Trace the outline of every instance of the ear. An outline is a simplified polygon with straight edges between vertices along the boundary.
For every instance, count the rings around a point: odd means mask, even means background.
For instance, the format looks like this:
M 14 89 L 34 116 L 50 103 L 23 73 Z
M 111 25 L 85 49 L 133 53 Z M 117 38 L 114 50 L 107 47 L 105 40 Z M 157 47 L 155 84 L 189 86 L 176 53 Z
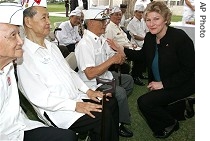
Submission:
M 32 28 L 32 24 L 31 26 L 32 22 L 32 19 L 29 17 L 25 17 L 24 20 L 25 26 L 29 28 Z

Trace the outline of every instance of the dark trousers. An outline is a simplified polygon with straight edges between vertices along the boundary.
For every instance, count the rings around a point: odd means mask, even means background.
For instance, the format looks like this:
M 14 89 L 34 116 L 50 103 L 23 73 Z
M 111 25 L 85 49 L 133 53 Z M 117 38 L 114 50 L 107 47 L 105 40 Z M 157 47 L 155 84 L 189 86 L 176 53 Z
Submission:
M 66 17 L 68 17 L 69 9 L 69 0 L 67 0 L 66 2 L 65 0 L 65 5 L 66 13 Z
M 67 129 L 63 129 L 52 127 L 40 127 L 38 128 L 37 128 L 30 130 L 24 132 L 24 141 L 77 141 L 77 137 L 75 133 L 75 132 L 72 131 Z
M 70 11 L 76 10 L 75 9 L 78 5 L 78 0 L 70 0 L 70 9 L 71 7 Z
M 184 116 L 185 105 L 185 101 L 176 102 L 178 101 L 189 96 L 194 94 L 195 90 L 194 92 L 195 87 L 193 83 L 191 84 L 188 83 L 187 85 L 183 84 L 184 85 L 177 88 L 169 89 L 164 89 L 153 91 L 151 91 L 139 97 L 137 101 L 138 106 L 141 112 L 147 123 L 153 132 L 156 132 L 164 129 L 174 124 L 175 120 L 179 120 L 180 118 Z
M 119 113 L 118 104 L 115 98 L 109 98 L 109 102 L 108 100 L 106 103 L 105 109 L 103 109 L 105 113 L 103 118 L 105 118 L 103 130 L 104 132 L 105 133 L 101 133 L 102 117 L 102 113 L 96 112 L 92 112 L 95 116 L 95 118 L 90 117 L 89 115 L 85 115 L 78 119 L 75 123 L 71 125 L 70 129 L 79 133 L 83 133 L 89 131 L 89 136 L 90 134 L 91 141 L 101 141 L 101 135 L 103 134 L 103 141 L 118 141 L 119 139 L 118 131 L 119 129 Z M 89 99 L 86 99 L 83 101 L 87 102 L 91 102 L 95 103 L 95 102 Z
M 87 10 L 88 10 L 88 1 L 86 0 L 82 0 L 83 4 L 83 8 Z
M 131 74 L 133 77 L 138 77 L 142 75 L 144 71 L 145 73 L 146 69 L 145 64 L 144 62 L 139 60 L 140 61 L 133 61 L 133 65 L 132 69 Z

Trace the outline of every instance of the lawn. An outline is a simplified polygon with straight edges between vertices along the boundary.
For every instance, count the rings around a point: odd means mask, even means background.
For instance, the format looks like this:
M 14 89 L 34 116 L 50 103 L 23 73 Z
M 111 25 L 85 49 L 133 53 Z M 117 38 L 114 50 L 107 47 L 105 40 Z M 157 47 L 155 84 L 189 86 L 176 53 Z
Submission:
M 131 113 L 132 121 L 131 125 L 127 126 L 134 132 L 134 136 L 131 138 L 126 138 L 120 137 L 120 141 L 159 141 L 162 139 L 157 139 L 152 136 L 152 132 L 151 131 L 144 120 L 139 113 L 137 108 L 137 104 L 136 102 L 137 98 L 147 92 L 147 90 L 146 86 L 139 86 L 135 85 L 132 93 L 129 97 L 128 100 Z M 180 122 L 180 129 L 172 134 L 169 138 L 168 138 L 163 141 L 194 141 L 195 139 L 195 119 L 193 116 L 193 118 Z M 32 108 L 22 96 L 21 95 L 21 100 L 22 104 L 27 110 L 27 114 L 31 119 L 36 120 L 37 120 L 37 118 Z M 49 4 L 48 7 L 49 12 L 64 12 L 65 10 L 64 4 Z M 51 22 L 52 26 L 54 22 L 67 20 L 67 18 L 57 17 L 50 17 Z M 173 16 L 171 21 L 179 21 L 181 20 L 181 16 Z M 146 84 L 146 80 L 144 80 L 145 82 Z

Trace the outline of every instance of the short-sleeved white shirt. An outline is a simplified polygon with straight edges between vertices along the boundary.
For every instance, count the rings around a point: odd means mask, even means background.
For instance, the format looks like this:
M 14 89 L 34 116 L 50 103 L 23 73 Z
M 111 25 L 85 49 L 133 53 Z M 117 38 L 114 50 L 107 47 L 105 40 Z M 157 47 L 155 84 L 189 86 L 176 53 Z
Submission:
M 140 20 L 142 21 L 138 20 L 135 16 L 133 18 L 129 23 L 127 27 L 127 30 L 133 34 L 133 35 L 142 36 L 140 37 L 145 37 L 146 33 L 148 30 L 145 23 L 143 19 Z M 137 43 L 139 47 L 142 47 L 144 42 L 144 41 L 135 40 L 135 42 L 133 38 L 131 38 L 131 43 L 135 44 Z
M 78 31 L 78 26 L 74 26 L 74 27 L 72 26 L 69 20 L 68 21 L 62 22 L 59 27 L 59 28 L 63 29 L 61 31 L 57 31 L 56 34 L 57 37 L 60 45 L 62 45 L 66 46 L 70 44 L 74 44 L 78 42 L 80 39 L 81 41 L 81 38 Z
M 78 73 L 80 77 L 90 88 L 95 89 L 96 87 L 96 80 L 95 78 L 91 80 L 88 79 L 85 74 L 84 71 L 87 67 L 94 67 L 99 65 L 106 61 L 107 59 L 115 54 L 115 52 L 111 49 L 103 36 L 98 37 L 98 36 L 88 30 L 85 30 L 85 33 L 75 49 L 75 53 L 78 65 L 79 71 Z M 105 73 L 100 76 L 101 78 L 112 79 L 113 77 L 113 76 L 110 71 L 106 71 Z
M 125 32 L 117 25 L 111 21 L 109 21 L 111 22 L 107 25 L 105 33 L 105 38 L 115 39 L 113 40 L 117 41 L 117 43 L 123 46 L 130 47 L 132 46 L 131 42 L 129 41 Z

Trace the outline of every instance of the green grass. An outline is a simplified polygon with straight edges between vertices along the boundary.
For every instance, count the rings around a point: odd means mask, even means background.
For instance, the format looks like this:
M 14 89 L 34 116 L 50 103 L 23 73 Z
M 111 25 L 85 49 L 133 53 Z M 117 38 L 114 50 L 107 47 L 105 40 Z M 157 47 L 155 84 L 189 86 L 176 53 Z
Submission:
M 54 4 L 48 4 L 47 8 L 48 10 L 48 12 L 65 12 L 65 8 L 64 3 L 58 3 Z
M 146 86 L 139 86 L 135 85 L 132 93 L 129 97 L 128 99 L 130 111 L 131 111 L 132 122 L 130 126 L 127 126 L 134 132 L 134 136 L 131 138 L 126 138 L 120 137 L 120 141 L 161 141 L 161 139 L 157 139 L 152 136 L 152 132 L 148 126 L 145 121 L 139 113 L 137 106 L 137 102 L 136 102 L 139 96 L 140 96 L 147 92 L 147 90 Z M 190 119 L 187 119 L 189 120 L 179 122 L 180 124 L 180 129 L 172 134 L 171 136 L 166 139 L 163 140 L 166 141 L 195 141 L 195 119 L 194 117 Z M 146 83 L 147 83 L 145 80 L 143 81 Z

